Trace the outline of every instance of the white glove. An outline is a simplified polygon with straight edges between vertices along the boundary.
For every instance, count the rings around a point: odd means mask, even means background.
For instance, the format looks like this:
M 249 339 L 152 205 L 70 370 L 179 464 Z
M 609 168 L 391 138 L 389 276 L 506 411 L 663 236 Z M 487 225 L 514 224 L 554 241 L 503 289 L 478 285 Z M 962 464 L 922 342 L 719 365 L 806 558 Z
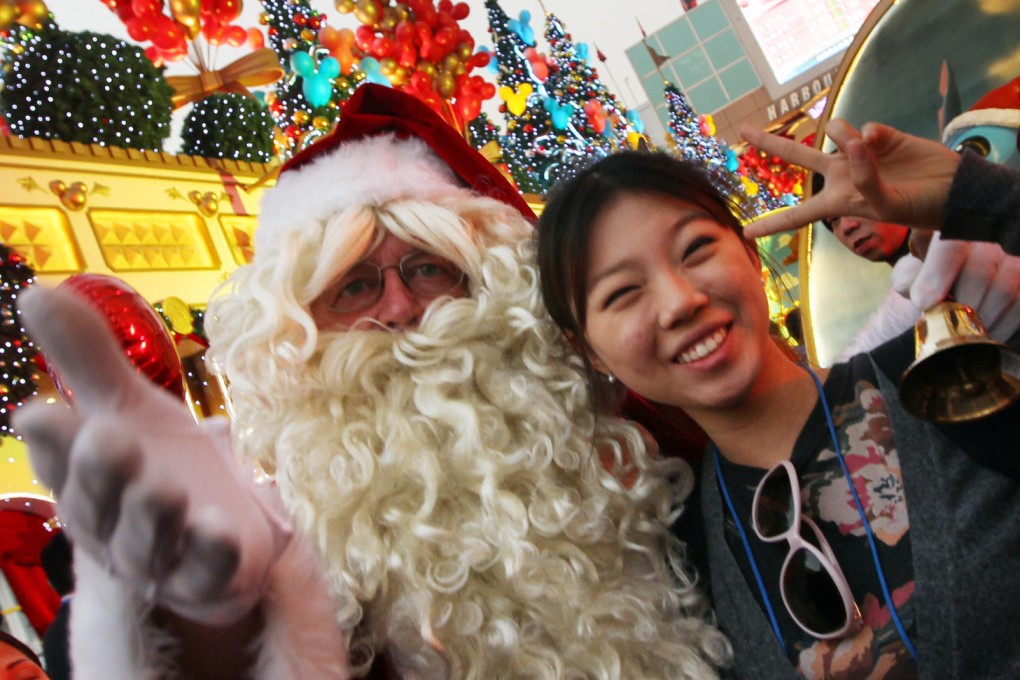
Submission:
M 135 372 L 100 315 L 71 292 L 34 288 L 22 294 L 21 312 L 31 336 L 74 393 L 75 407 L 31 403 L 15 415 L 15 427 L 27 439 L 33 464 L 40 477 L 57 494 L 59 513 L 77 547 L 152 604 L 163 606 L 185 617 L 217 626 L 233 623 L 251 611 L 266 593 L 270 569 L 290 540 L 291 528 L 284 515 L 263 502 L 249 475 L 233 458 L 223 427 L 197 425 L 186 406 Z
M 1020 258 L 1006 255 L 999 245 L 990 243 L 943 240 L 940 234 L 934 234 L 923 264 L 912 256 L 903 257 L 893 270 L 893 286 L 923 311 L 944 300 L 950 293 L 955 300 L 969 306 L 977 312 L 993 339 L 1004 341 L 1020 329 Z

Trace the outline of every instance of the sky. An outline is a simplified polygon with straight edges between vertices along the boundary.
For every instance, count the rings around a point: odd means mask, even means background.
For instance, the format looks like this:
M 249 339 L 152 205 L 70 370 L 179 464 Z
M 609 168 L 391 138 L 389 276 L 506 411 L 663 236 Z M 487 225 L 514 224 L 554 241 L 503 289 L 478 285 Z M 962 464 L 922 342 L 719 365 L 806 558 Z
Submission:
M 649 34 L 684 14 L 680 0 L 612 0 L 543 0 L 546 8 L 558 16 L 575 41 L 596 45 L 607 57 L 606 66 L 595 62 L 601 79 L 630 108 L 637 108 L 646 103 L 647 98 L 624 52 L 641 39 L 638 20 Z M 59 25 L 66 30 L 87 30 L 111 34 L 123 39 L 128 39 L 125 28 L 116 16 L 99 0 L 45 0 Z M 541 36 L 544 30 L 544 12 L 538 0 L 500 0 L 500 5 L 511 18 L 516 18 L 523 9 L 532 13 L 531 24 L 538 38 L 540 52 L 549 52 Z M 486 12 L 483 0 L 466 0 L 472 13 L 460 24 L 475 36 L 476 43 L 490 45 Z M 331 26 L 356 28 L 358 21 L 350 14 L 339 14 L 331 0 L 310 0 L 311 6 L 326 15 Z M 244 0 L 242 15 L 238 22 L 244 27 L 257 26 L 262 5 L 255 0 Z M 241 54 L 225 46 L 216 57 L 216 65 L 222 67 Z M 193 73 L 186 65 L 178 63 L 168 67 L 167 75 Z M 484 107 L 492 113 L 497 105 L 491 104 Z M 492 80 L 491 74 L 476 70 L 488 79 Z

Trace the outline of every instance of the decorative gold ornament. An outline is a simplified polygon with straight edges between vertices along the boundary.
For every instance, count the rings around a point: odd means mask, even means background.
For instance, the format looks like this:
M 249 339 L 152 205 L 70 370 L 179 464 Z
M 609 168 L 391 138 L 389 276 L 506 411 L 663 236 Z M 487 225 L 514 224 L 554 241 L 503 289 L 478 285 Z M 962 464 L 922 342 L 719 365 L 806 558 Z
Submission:
M 305 125 L 309 121 L 311 116 L 308 111 L 302 110 L 300 109 L 295 111 L 292 115 L 292 120 L 294 124 L 301 126 Z
M 325 131 L 329 129 L 331 125 L 329 119 L 322 116 L 316 116 L 312 121 L 312 125 L 314 129 L 318 130 Z
M 205 192 L 204 194 L 197 191 L 191 191 L 188 195 L 189 200 L 197 206 L 201 214 L 206 217 L 212 217 L 218 212 L 219 206 L 219 195 L 215 192 Z
M 87 199 L 88 189 L 86 184 L 82 182 L 74 182 L 69 186 L 60 180 L 55 180 L 49 183 L 50 191 L 59 198 L 63 206 L 69 210 L 74 211 L 79 211 L 86 205 Z

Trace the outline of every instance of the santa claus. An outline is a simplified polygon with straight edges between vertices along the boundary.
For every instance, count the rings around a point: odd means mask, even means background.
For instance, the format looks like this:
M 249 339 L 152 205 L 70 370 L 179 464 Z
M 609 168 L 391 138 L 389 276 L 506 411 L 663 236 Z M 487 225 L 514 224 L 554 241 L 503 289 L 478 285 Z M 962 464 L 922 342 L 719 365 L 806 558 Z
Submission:
M 657 457 L 639 430 L 609 416 L 592 414 L 580 362 L 544 313 L 533 258 L 531 210 L 500 174 L 423 104 L 394 90 L 366 85 L 350 99 L 336 133 L 291 160 L 263 203 L 254 258 L 213 299 L 206 316 L 214 360 L 229 379 L 236 416 L 230 428 L 191 422 L 187 410 L 131 372 L 96 316 L 59 291 L 36 291 L 23 302 L 28 326 L 77 394 L 76 406 L 32 405 L 17 418 L 40 474 L 57 492 L 61 515 L 79 547 L 77 596 L 71 632 L 76 678 L 204 677 L 337 678 L 375 675 L 410 678 L 706 678 L 728 658 L 728 643 L 705 621 L 706 605 L 683 561 L 683 546 L 668 530 L 693 482 L 684 462 Z M 273 482 L 259 484 L 249 471 L 256 460 Z

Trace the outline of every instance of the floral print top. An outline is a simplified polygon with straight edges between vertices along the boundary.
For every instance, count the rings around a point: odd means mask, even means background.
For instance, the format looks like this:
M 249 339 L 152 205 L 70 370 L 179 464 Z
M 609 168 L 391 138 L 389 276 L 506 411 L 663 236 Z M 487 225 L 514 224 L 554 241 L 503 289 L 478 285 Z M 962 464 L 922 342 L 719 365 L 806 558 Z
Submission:
M 918 677 L 917 668 L 895 626 L 884 598 L 861 518 L 833 446 L 821 403 L 817 404 L 796 443 L 791 459 L 799 475 L 803 513 L 813 519 L 827 538 L 848 581 L 864 620 L 864 627 L 853 636 L 837 640 L 819 640 L 802 631 L 787 613 L 779 588 L 780 572 L 789 548 L 786 542 L 766 543 L 757 538 L 750 523 L 754 492 L 765 471 L 720 461 L 728 491 L 743 524 L 782 633 L 789 658 L 803 678 L 864 679 L 888 680 Z M 871 362 L 864 355 L 833 368 L 824 386 L 850 477 L 862 503 L 877 546 L 879 558 L 900 619 L 912 641 L 917 630 L 911 600 L 914 590 L 907 501 L 888 415 Z M 726 538 L 756 598 L 762 600 L 732 516 L 726 512 Z

